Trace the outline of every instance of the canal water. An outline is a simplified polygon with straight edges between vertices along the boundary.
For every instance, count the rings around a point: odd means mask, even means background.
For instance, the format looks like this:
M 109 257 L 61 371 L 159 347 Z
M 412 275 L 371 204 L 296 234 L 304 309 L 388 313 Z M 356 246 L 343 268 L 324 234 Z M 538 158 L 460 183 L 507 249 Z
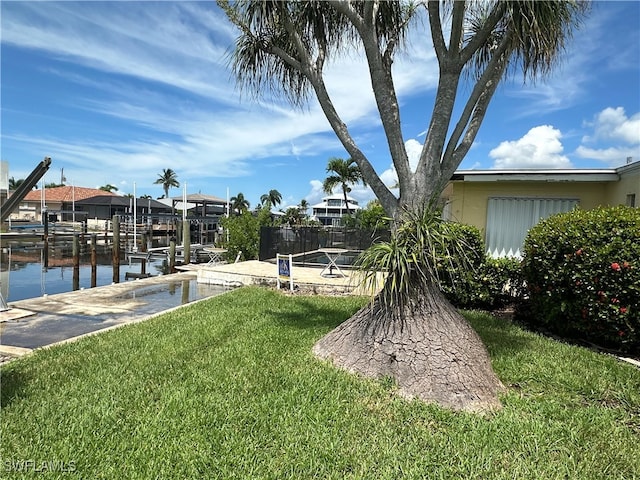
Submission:
M 59 241 L 50 244 L 45 255 L 43 242 L 33 241 L 9 241 L 2 239 L 0 282 L 1 293 L 6 302 L 17 302 L 19 309 L 28 308 L 30 315 L 13 319 L 9 318 L 0 321 L 0 345 L 33 349 L 128 322 L 135 321 L 184 304 L 225 293 L 228 289 L 220 286 L 197 283 L 195 275 L 169 274 L 168 259 L 154 258 L 145 264 L 145 272 L 153 278 L 141 281 L 127 278 L 127 273 L 139 275 L 142 270 L 141 262 L 125 254 L 121 257 L 118 286 L 110 288 L 107 295 L 91 288 L 91 266 L 89 249 L 81 250 L 79 274 L 76 297 L 62 301 L 55 294 L 75 291 L 71 249 L 71 242 Z M 111 264 L 111 246 L 106 244 L 97 246 L 96 287 L 113 284 L 113 268 Z M 92 291 L 97 295 L 89 297 L 85 294 Z M 27 308 L 20 300 L 28 300 Z M 10 307 L 7 314 L 14 309 Z M 89 300 L 90 305 L 84 305 Z
M 3 240 L 0 258 L 0 291 L 6 302 L 10 302 L 49 295 L 74 291 L 73 272 L 72 239 L 49 242 L 48 251 L 44 252 L 44 242 L 29 240 Z M 143 265 L 138 258 L 121 254 L 118 283 L 132 280 L 143 272 L 151 276 L 164 275 L 169 273 L 168 259 L 156 257 Z M 99 244 L 96 248 L 96 286 L 111 285 L 114 281 L 111 245 Z M 79 274 L 77 289 L 91 289 L 91 276 L 92 272 L 90 251 L 88 245 L 81 246 Z M 154 241 L 153 247 L 162 246 L 159 241 Z

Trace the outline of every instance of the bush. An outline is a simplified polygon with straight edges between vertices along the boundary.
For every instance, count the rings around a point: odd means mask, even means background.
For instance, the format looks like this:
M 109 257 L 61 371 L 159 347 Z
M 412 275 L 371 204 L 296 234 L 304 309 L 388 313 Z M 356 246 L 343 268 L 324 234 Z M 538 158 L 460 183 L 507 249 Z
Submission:
M 486 256 L 486 249 L 479 230 L 475 227 L 468 225 L 456 223 L 447 223 L 447 227 L 463 245 L 462 254 L 465 258 L 454 261 L 445 255 L 441 255 L 437 265 L 441 289 L 450 302 L 459 308 L 494 309 L 503 307 L 516 301 L 520 298 L 522 291 L 522 278 L 519 260 L 511 258 L 494 259 Z M 466 264 L 466 268 L 459 267 Z
M 227 217 L 221 219 L 221 225 L 225 231 L 223 243 L 227 251 L 225 260 L 232 261 L 241 251 L 241 260 L 250 260 L 258 258 L 260 221 L 260 211 L 257 217 L 247 210 L 240 214 Z
M 618 206 L 585 211 L 580 209 L 550 217 L 531 229 L 525 241 L 524 250 L 523 271 L 529 292 L 531 321 L 563 335 L 577 336 L 604 346 L 629 351 L 639 351 L 640 318 L 640 209 Z

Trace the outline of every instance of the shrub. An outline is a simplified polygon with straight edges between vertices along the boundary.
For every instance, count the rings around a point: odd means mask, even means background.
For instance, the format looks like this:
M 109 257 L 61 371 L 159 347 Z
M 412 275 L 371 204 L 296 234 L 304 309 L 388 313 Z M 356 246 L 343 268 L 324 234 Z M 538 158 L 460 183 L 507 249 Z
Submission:
M 523 271 L 529 292 L 531 321 L 563 335 L 578 336 L 595 343 L 627 351 L 638 351 L 640 327 L 640 209 L 620 206 L 599 208 L 587 211 L 577 209 L 571 212 L 552 216 L 531 229 L 525 241 L 524 250 Z
M 441 289 L 445 295 L 456 307 L 463 308 L 494 309 L 503 307 L 519 299 L 522 291 L 522 279 L 519 260 L 511 258 L 494 259 L 486 256 L 486 249 L 479 230 L 475 227 L 468 225 L 456 223 L 448 223 L 447 227 L 463 245 L 464 258 L 453 261 L 445 255 L 441 255 L 437 266 Z M 466 264 L 466 269 L 460 266 Z M 455 249 L 448 249 L 455 252 Z

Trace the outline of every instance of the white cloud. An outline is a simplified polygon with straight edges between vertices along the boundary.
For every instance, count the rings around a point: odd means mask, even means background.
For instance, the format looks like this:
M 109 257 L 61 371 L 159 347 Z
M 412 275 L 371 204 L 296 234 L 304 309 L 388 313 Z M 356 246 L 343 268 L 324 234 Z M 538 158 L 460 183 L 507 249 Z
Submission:
M 595 118 L 594 122 L 589 125 L 594 127 L 594 132 L 593 136 L 587 136 L 583 138 L 583 142 L 589 142 L 601 140 L 606 140 L 621 141 L 631 145 L 640 144 L 640 112 L 628 118 L 623 107 L 614 108 L 608 107 L 600 112 Z
M 405 149 L 407 153 L 409 160 L 411 171 L 415 172 L 417 167 L 420 156 L 422 152 L 423 144 L 418 141 L 414 139 L 410 139 L 405 142 Z
M 593 129 L 593 133 L 582 138 L 582 144 L 575 150 L 578 157 L 602 161 L 613 167 L 623 165 L 628 157 L 640 158 L 640 112 L 628 117 L 623 107 L 612 108 L 608 107 L 597 114 L 592 121 L 584 125 Z
M 494 161 L 493 168 L 498 169 L 525 168 L 572 168 L 572 163 L 563 153 L 563 146 L 560 140 L 562 136 L 560 131 L 548 125 L 542 125 L 531 129 L 521 138 L 515 141 L 504 141 L 497 147 L 490 151 L 489 155 Z
M 311 191 L 304 197 L 310 205 L 316 204 L 322 201 L 322 198 L 326 196 L 326 194 L 323 189 L 322 181 L 318 180 L 310 180 Z
M 581 145 L 576 150 L 577 155 L 583 158 L 598 160 L 604 162 L 612 167 L 618 167 L 625 164 L 627 158 L 631 157 L 635 160 L 640 159 L 640 145 L 636 145 L 635 147 L 629 147 L 623 148 L 613 147 L 597 149 L 589 148 Z

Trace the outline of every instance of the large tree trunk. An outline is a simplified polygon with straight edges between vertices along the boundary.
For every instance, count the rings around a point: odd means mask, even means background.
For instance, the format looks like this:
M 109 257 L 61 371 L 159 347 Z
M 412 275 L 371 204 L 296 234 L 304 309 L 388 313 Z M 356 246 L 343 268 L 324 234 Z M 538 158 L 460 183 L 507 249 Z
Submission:
M 492 369 L 486 348 L 479 337 L 466 320 L 444 297 L 437 287 L 431 283 L 420 282 L 419 286 L 414 286 L 403 302 L 390 305 L 382 300 L 390 285 L 385 285 L 383 290 L 372 302 L 317 342 L 313 350 L 318 357 L 332 361 L 336 366 L 367 377 L 378 378 L 390 376 L 396 380 L 400 394 L 408 398 L 417 398 L 456 410 L 483 412 L 500 408 L 498 393 L 503 387 Z

